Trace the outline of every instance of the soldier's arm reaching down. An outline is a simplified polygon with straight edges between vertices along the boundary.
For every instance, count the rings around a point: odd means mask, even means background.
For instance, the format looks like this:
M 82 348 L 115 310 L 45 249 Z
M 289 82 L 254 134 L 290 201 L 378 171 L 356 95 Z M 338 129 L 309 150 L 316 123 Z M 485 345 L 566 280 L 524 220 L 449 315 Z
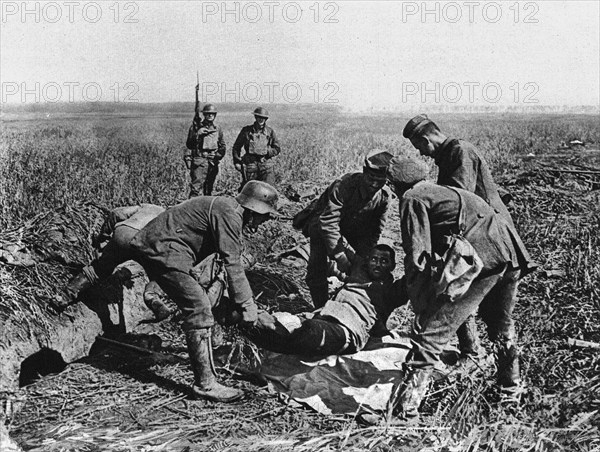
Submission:
M 233 145 L 232 150 L 233 161 L 235 166 L 242 164 L 242 149 L 246 142 L 246 129 L 244 126 L 240 132 L 237 137 Z
M 328 256 L 332 257 L 337 254 L 345 250 L 344 243 L 341 233 L 340 224 L 342 209 L 346 200 L 344 191 L 340 180 L 336 180 L 332 185 L 329 190 L 324 209 L 319 218 L 320 225 L 327 251 Z
M 242 217 L 230 206 L 218 200 L 214 204 L 210 221 L 215 238 L 215 244 L 220 256 L 223 260 L 227 276 L 230 295 L 233 301 L 242 308 L 242 314 L 245 321 L 251 321 L 252 316 L 256 321 L 256 305 L 253 299 L 253 294 L 245 274 L 241 261 L 242 241 L 241 243 L 242 225 Z
M 400 207 L 400 216 L 402 240 L 402 245 L 405 255 L 405 273 L 406 291 L 410 299 L 414 302 L 429 292 L 426 287 L 430 286 L 430 270 L 432 255 L 432 246 L 430 232 L 430 224 L 427 209 L 423 203 L 416 199 L 408 197 L 407 199 L 402 199 Z
M 184 154 L 183 159 L 186 166 L 189 170 L 191 168 L 192 156 L 192 151 L 196 149 L 197 145 L 197 139 L 196 132 L 197 130 L 195 121 L 193 122 L 189 129 L 187 138 L 186 143 L 186 149 L 184 150 Z

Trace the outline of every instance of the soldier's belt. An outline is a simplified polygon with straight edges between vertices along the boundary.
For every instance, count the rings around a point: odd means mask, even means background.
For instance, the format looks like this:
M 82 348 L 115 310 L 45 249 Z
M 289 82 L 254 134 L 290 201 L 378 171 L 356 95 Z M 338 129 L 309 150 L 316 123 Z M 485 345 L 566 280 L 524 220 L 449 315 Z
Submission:
M 248 153 L 244 155 L 244 163 L 248 164 L 249 163 L 262 163 L 268 159 L 268 155 L 260 155 Z

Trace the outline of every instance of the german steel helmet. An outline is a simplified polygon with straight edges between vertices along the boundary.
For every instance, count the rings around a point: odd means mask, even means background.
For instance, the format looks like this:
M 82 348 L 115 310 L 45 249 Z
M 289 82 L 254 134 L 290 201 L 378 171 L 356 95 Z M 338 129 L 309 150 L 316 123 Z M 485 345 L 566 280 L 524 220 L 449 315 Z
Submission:
M 207 104 L 203 107 L 202 112 L 203 114 L 212 113 L 216 114 L 217 112 L 217 111 L 216 107 L 212 104 Z
M 246 183 L 240 193 L 235 199 L 243 207 L 260 214 L 267 214 L 265 213 L 277 214 L 278 193 L 277 193 L 276 189 L 266 182 L 251 180 Z
M 263 117 L 263 118 L 267 118 L 269 117 L 269 113 L 266 109 L 262 107 L 257 107 L 253 112 L 254 116 Z

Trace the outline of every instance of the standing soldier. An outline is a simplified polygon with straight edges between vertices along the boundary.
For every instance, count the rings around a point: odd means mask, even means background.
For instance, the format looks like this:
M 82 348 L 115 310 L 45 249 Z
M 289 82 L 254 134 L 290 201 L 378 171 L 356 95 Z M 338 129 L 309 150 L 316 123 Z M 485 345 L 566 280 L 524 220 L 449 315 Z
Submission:
M 427 167 L 421 162 L 413 159 L 396 157 L 391 161 L 388 176 L 399 198 L 402 244 L 405 254 L 405 268 L 406 288 L 415 313 L 412 340 L 413 347 L 408 359 L 404 391 L 400 393 L 399 403 L 402 413 L 407 417 L 417 416 L 418 408 L 425 395 L 433 369 L 446 345 L 467 317 L 478 310 L 487 326 L 487 331 L 496 353 L 498 383 L 507 400 L 518 397 L 520 390 L 519 356 L 512 312 L 515 306 L 518 280 L 536 268 L 512 223 L 478 196 L 468 191 L 433 184 L 425 181 Z M 480 272 L 463 291 L 451 296 L 452 291 L 444 289 L 441 293 L 434 289 L 439 275 L 436 256 L 444 256 L 449 246 L 449 238 L 454 233 L 461 233 L 479 257 Z M 448 258 L 447 266 L 453 262 Z
M 226 145 L 223 138 L 223 133 L 220 127 L 214 123 L 217 113 L 215 106 L 211 104 L 206 104 L 202 110 L 203 119 L 201 122 L 198 115 L 194 118 L 194 121 L 189 130 L 186 145 L 187 149 L 184 156 L 185 165 L 190 171 L 191 182 L 189 198 L 201 195 L 211 195 L 216 177 L 218 173 L 218 166 L 221 159 L 225 156 L 226 150 Z
M 487 164 L 471 143 L 463 140 L 448 137 L 440 131 L 439 127 L 424 114 L 413 117 L 406 125 L 403 131 L 403 137 L 408 138 L 421 155 L 431 157 L 439 168 L 437 184 L 460 188 L 473 193 L 481 198 L 506 220 L 510 225 L 514 227 L 513 221 L 500 195 Z M 474 316 L 470 316 L 458 330 L 459 348 L 464 358 L 477 356 L 480 350 L 479 339 Z
M 332 259 L 336 262 L 338 270 L 344 273 L 348 273 L 357 254 L 363 257 L 377 244 L 384 225 L 389 195 L 388 191 L 384 189 L 386 181 L 386 171 L 392 156 L 389 152 L 376 150 L 370 153 L 365 159 L 362 173 L 350 173 L 333 182 L 318 199 L 294 217 L 294 226 L 302 230 L 305 236 L 310 238 L 310 253 L 307 270 L 306 281 L 315 307 L 320 308 L 328 301 L 328 258 Z
M 242 175 L 242 181 L 241 188 L 248 180 L 258 180 L 266 182 L 272 185 L 275 184 L 274 166 L 272 158 L 280 154 L 281 149 L 275 133 L 273 129 L 266 125 L 269 115 L 268 111 L 262 107 L 258 107 L 254 111 L 255 122 L 242 128 L 232 148 L 233 158 L 235 167 Z M 246 153 L 241 156 L 242 147 Z
M 241 262 L 242 242 L 242 229 L 253 232 L 276 211 L 278 196 L 275 188 L 263 182 L 253 181 L 246 185 L 236 198 L 199 196 L 172 207 L 147 224 L 131 241 L 136 260 L 144 267 L 150 279 L 156 281 L 183 313 L 183 326 L 195 380 L 192 389 L 194 397 L 223 402 L 239 399 L 243 394 L 240 390 L 224 386 L 217 382 L 212 361 L 211 336 L 210 331 L 214 323 L 211 302 L 206 291 L 191 274 L 192 268 L 208 255 L 216 251 L 223 262 L 227 276 L 229 295 L 241 314 L 242 326 L 256 325 L 260 320 L 256 303 Z

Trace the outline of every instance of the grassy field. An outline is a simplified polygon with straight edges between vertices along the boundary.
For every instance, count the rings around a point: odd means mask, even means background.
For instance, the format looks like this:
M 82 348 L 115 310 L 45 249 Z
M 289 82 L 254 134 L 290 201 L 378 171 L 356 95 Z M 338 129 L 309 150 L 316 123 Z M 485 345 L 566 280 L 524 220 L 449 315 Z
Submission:
M 29 115 L 28 120 L 5 120 L 0 138 L 0 227 L 12 226 L 38 213 L 41 207 L 50 209 L 79 202 L 93 202 L 108 207 L 143 202 L 171 205 L 187 197 L 189 180 L 182 159 L 187 131 L 192 118 L 184 109 L 156 112 L 126 108 L 115 111 L 64 112 Z M 401 128 L 408 118 L 392 116 L 378 117 L 346 116 L 333 109 L 303 107 L 295 108 L 273 107 L 269 123 L 281 137 L 283 152 L 278 160 L 277 173 L 280 186 L 306 181 L 322 185 L 347 172 L 360 169 L 362 157 L 372 148 L 385 148 L 397 153 L 415 153 L 409 142 L 401 137 Z M 561 141 L 575 139 L 597 144 L 600 140 L 596 116 L 468 116 L 439 115 L 436 120 L 451 134 L 471 141 L 481 150 L 497 177 L 515 171 L 519 165 L 519 158 L 531 152 L 538 154 L 557 147 Z M 241 127 L 253 121 L 248 109 L 238 107 L 221 113 L 217 119 L 223 128 L 229 151 Z M 216 185 L 216 192 L 231 193 L 237 188 L 239 176 L 234 170 L 229 152 Z
M 519 410 L 506 410 L 496 406 L 492 372 L 476 378 L 459 378 L 426 399 L 422 429 L 370 431 L 295 412 L 284 428 L 269 420 L 242 434 L 263 438 L 315 438 L 326 433 L 328 440 L 302 450 L 524 450 L 547 451 L 555 450 L 600 451 L 600 359 L 598 350 L 568 347 L 568 338 L 600 342 L 600 228 L 598 178 L 550 171 L 550 169 L 600 170 L 600 128 L 597 115 L 534 115 L 512 114 L 464 115 L 439 114 L 433 117 L 446 133 L 474 142 L 487 159 L 498 182 L 513 192 L 516 201 L 511 210 L 522 237 L 542 269 L 522 282 L 516 315 L 523 355 L 523 373 L 528 389 Z M 78 108 L 57 110 L 4 112 L 0 142 L 0 229 L 17 227 L 41 212 L 87 202 L 107 207 L 147 202 L 170 205 L 187 198 L 188 180 L 182 157 L 193 105 L 168 107 Z M 282 153 L 277 162 L 278 189 L 283 193 L 288 185 L 324 187 L 342 173 L 359 170 L 365 154 L 375 148 L 387 149 L 396 154 L 416 154 L 400 133 L 408 115 L 364 116 L 348 115 L 332 108 L 272 106 L 270 123 L 282 141 Z M 240 178 L 233 168 L 230 148 L 240 128 L 253 120 L 247 106 L 223 106 L 217 120 L 224 129 L 228 152 L 216 184 L 216 193 L 235 194 Z M 252 247 L 265 247 L 286 230 L 281 226 L 270 224 L 262 230 L 263 239 Z M 583 150 L 559 150 L 560 143 L 577 139 L 587 144 Z M 284 450 L 276 447 L 252 448 L 241 439 L 240 450 Z M 397 234 L 398 227 L 393 216 L 388 235 Z M 269 250 L 257 253 L 262 259 Z

